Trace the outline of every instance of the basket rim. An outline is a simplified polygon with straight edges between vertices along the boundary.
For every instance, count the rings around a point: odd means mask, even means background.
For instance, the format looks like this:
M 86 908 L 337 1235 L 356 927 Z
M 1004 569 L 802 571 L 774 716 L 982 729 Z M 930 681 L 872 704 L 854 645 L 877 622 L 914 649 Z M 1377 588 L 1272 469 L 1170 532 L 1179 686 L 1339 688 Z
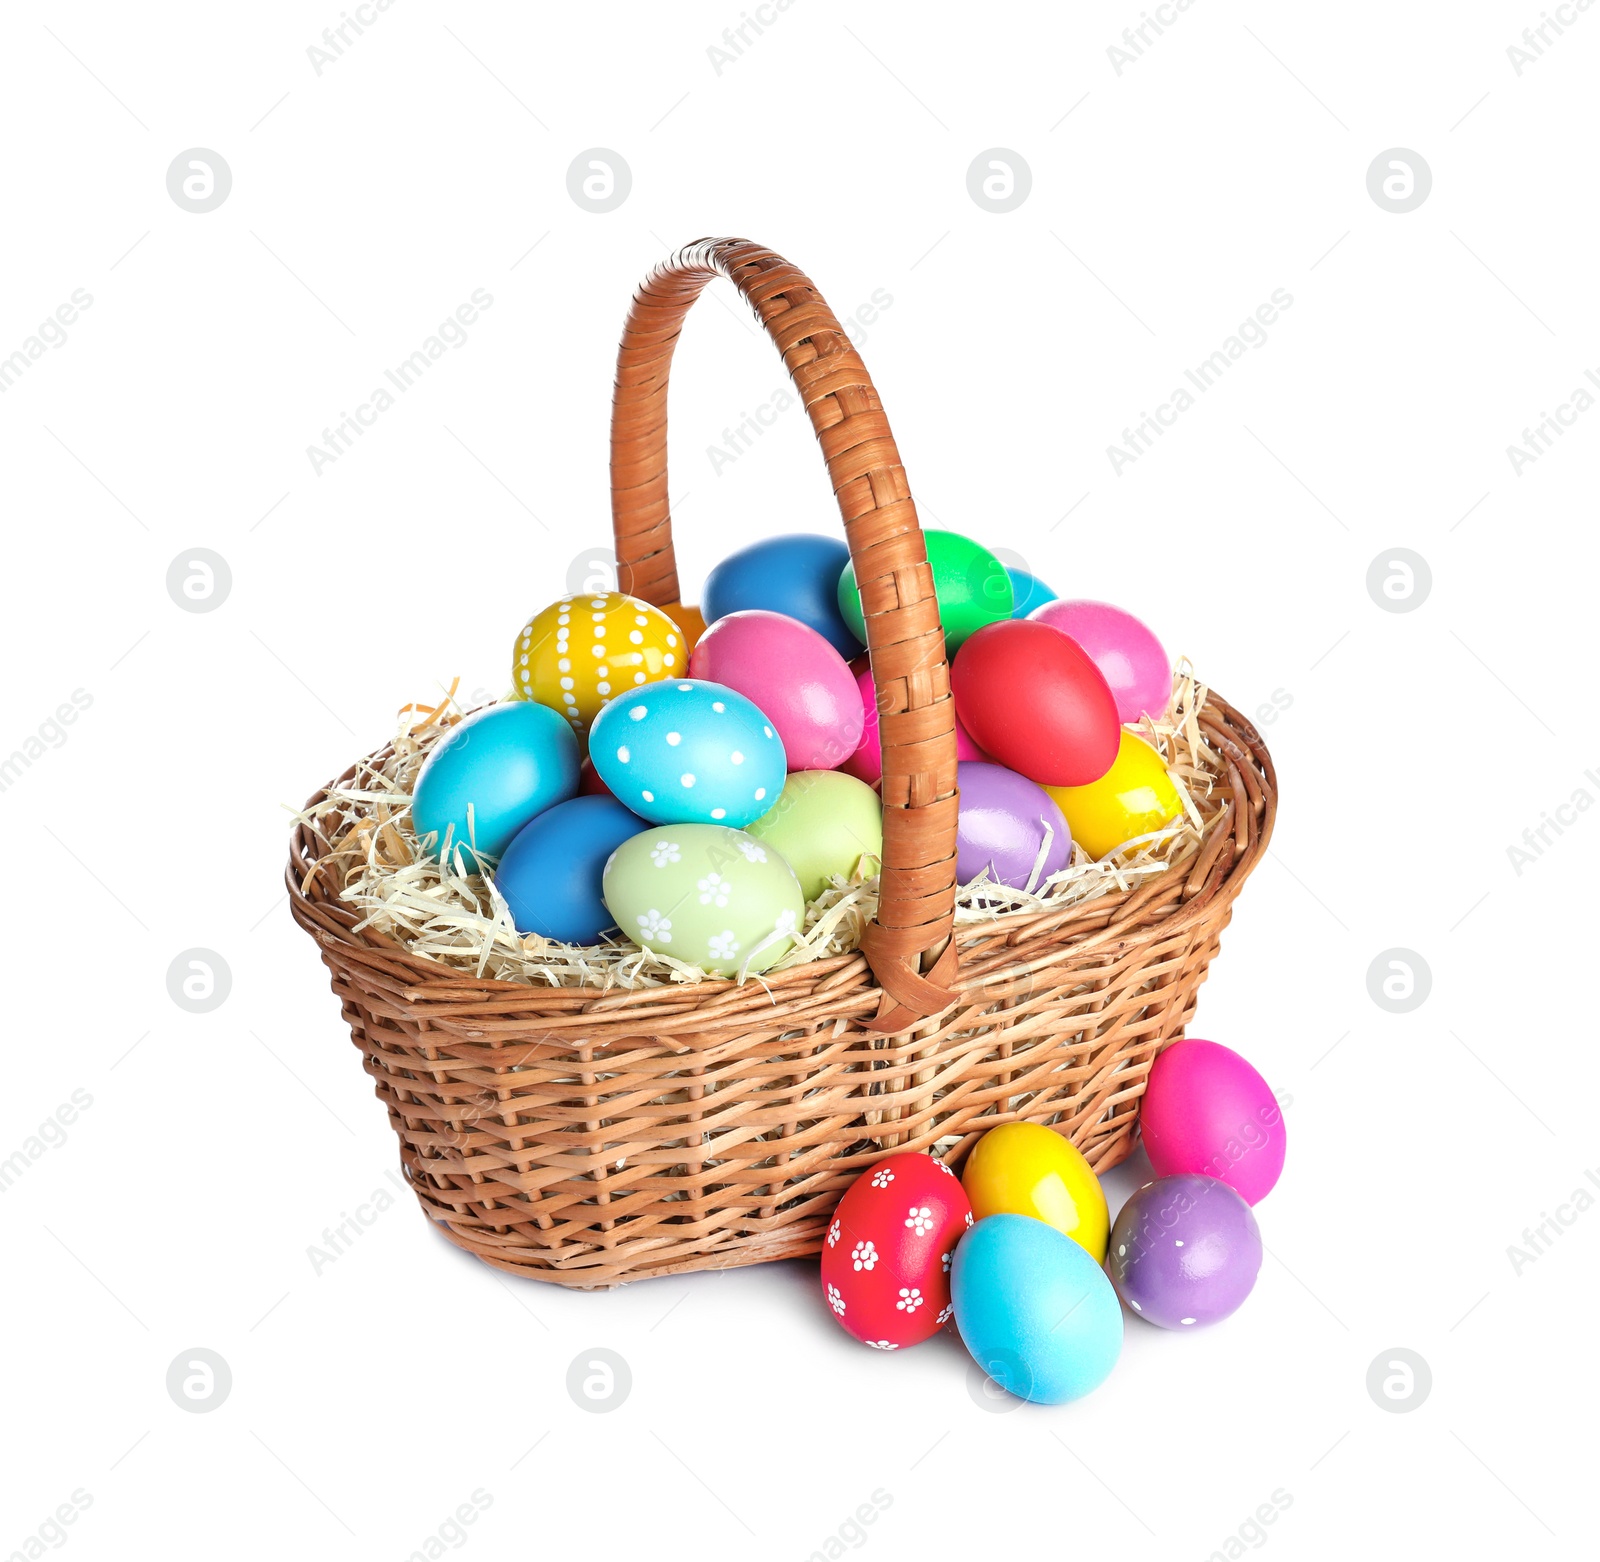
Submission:
M 952 935 L 963 955 L 952 985 L 953 1003 L 987 984 L 1001 965 L 1014 972 L 1023 946 L 1047 947 L 1049 965 L 1093 961 L 1119 941 L 1130 946 L 1178 933 L 1213 911 L 1219 896 L 1231 902 L 1268 848 L 1276 816 L 1278 791 L 1274 764 L 1258 729 L 1210 688 L 1198 719 L 1223 754 L 1231 796 L 1199 851 L 1143 883 L 1064 908 L 1000 913 L 991 920 L 958 926 Z M 760 994 L 773 1004 L 845 981 L 853 966 L 856 985 L 875 995 L 883 991 L 860 948 L 740 982 L 725 977 L 628 989 L 587 983 L 558 987 L 480 977 L 411 951 L 383 933 L 354 927 L 356 916 L 339 905 L 337 892 L 324 889 L 317 871 L 333 846 L 303 817 L 292 832 L 285 879 L 292 916 L 327 951 L 340 947 L 359 963 L 401 968 L 410 978 L 377 984 L 403 1003 L 426 1003 L 426 1013 L 437 1022 L 486 1016 L 490 1011 L 571 1010 L 599 1020 L 604 1006 L 625 1009 L 670 999 L 678 1021 L 723 999 Z M 307 811 L 327 798 L 332 789 L 393 748 L 391 742 L 354 761 L 307 800 Z M 1180 873 L 1186 878 L 1174 903 L 1141 920 L 1149 902 L 1172 898 L 1172 886 Z M 907 1017 L 907 1030 L 937 1017 Z M 1249 806 L 1241 813 L 1236 803 L 1242 793 Z

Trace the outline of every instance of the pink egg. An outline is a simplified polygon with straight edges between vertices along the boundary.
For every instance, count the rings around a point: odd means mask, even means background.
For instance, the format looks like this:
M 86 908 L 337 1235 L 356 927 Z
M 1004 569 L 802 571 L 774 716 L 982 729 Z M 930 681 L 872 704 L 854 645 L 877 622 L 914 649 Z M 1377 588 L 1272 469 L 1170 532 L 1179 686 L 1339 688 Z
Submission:
M 1027 615 L 1029 619 L 1050 625 L 1073 639 L 1107 679 L 1115 700 L 1120 723 L 1137 722 L 1145 713 L 1158 718 L 1165 712 L 1172 693 L 1172 668 L 1168 657 L 1152 631 L 1134 616 L 1110 604 L 1087 600 L 1047 601 Z
M 1179 1041 L 1164 1051 L 1152 1067 L 1140 1107 L 1142 1134 L 1153 1170 L 1158 1178 L 1199 1173 L 1226 1182 L 1252 1206 L 1272 1190 L 1280 1175 L 1285 1158 L 1286 1134 L 1281 1109 L 1264 1079 L 1244 1058 L 1221 1044 L 1195 1038 Z
M 847 663 L 825 638 L 807 625 L 785 615 L 762 609 L 733 612 L 711 624 L 696 645 L 689 661 L 690 677 L 726 685 L 752 700 L 770 720 L 783 743 L 789 771 L 838 768 L 859 746 L 865 719 L 861 696 Z
M 837 767 L 869 784 L 875 784 L 881 779 L 882 767 L 876 693 L 867 659 L 863 657 L 850 664 L 855 671 L 865 716 L 861 741 L 854 753 Z M 989 758 L 975 743 L 957 718 L 956 731 L 958 761 L 985 761 Z

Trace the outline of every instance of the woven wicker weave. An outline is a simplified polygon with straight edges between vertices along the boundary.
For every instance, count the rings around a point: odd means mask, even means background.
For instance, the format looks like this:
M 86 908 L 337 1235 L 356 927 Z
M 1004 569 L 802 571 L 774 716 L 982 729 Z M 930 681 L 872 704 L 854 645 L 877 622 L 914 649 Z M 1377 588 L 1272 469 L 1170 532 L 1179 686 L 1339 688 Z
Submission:
M 1213 694 L 1200 719 L 1207 739 L 1227 760 L 1225 805 L 1198 855 L 1132 891 L 951 931 L 955 887 L 956 755 L 948 671 L 922 535 L 890 428 L 862 362 L 811 281 L 771 251 L 743 240 L 702 240 L 657 268 L 636 293 L 621 343 L 612 425 L 612 492 L 621 589 L 666 607 L 679 600 L 667 502 L 666 399 L 670 361 L 686 311 L 715 275 L 732 280 L 769 331 L 804 401 L 828 464 L 860 585 L 881 715 L 885 840 L 880 911 L 861 950 L 738 985 L 726 980 L 634 990 L 536 988 L 462 975 L 364 929 L 338 897 L 338 875 L 310 871 L 331 846 L 309 823 L 296 829 L 287 876 L 294 917 L 318 942 L 357 1045 L 400 1139 L 403 1166 L 425 1209 L 451 1240 L 502 1270 L 579 1287 L 816 1253 L 838 1195 L 871 1159 L 896 1150 L 935 1150 L 952 1163 L 996 1123 L 1024 1119 L 1056 1125 L 1103 1171 L 1130 1152 L 1139 1096 L 1154 1055 L 1182 1033 L 1238 891 L 1269 838 L 1277 796 L 1271 760 L 1253 727 Z

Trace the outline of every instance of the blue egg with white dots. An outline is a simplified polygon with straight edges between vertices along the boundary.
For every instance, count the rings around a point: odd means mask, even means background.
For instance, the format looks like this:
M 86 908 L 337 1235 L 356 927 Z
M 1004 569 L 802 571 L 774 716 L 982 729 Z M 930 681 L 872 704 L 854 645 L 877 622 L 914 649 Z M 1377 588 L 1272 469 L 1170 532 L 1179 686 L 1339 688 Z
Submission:
M 784 746 L 769 718 L 749 698 L 723 685 L 703 680 L 684 679 L 653 682 L 613 698 L 599 712 L 590 731 L 589 757 L 600 778 L 624 806 L 657 824 L 708 823 L 740 828 L 772 809 L 788 775 Z

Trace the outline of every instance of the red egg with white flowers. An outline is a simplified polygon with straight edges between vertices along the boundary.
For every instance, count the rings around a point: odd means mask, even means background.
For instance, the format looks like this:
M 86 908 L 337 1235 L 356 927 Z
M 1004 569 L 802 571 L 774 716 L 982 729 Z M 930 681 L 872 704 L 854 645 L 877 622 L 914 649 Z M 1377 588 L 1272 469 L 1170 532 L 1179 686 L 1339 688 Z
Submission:
M 1117 757 L 1122 732 L 1115 699 L 1104 674 L 1073 640 L 1047 623 L 1026 619 L 986 623 L 965 641 L 951 666 L 950 678 L 957 714 L 978 745 L 997 762 L 1039 784 L 1082 787 L 1104 777 Z
M 873 1348 L 889 1350 L 915 1345 L 936 1333 L 951 1314 L 950 1267 L 956 1244 L 972 1222 L 971 1206 L 960 1181 L 944 1163 L 924 1154 L 904 1154 L 887 1157 L 863 1172 L 842 1197 L 826 1234 L 820 1263 L 823 1295 L 842 1328 Z

